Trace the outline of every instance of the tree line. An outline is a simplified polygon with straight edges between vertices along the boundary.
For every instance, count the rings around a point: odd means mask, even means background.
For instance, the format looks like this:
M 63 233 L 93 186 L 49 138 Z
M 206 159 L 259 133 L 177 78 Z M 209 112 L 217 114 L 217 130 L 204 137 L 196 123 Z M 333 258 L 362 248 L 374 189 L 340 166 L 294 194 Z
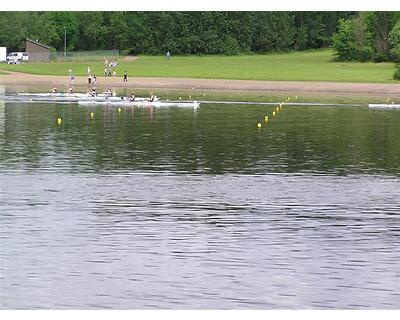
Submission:
M 338 31 L 334 33 L 332 46 L 338 61 L 373 61 L 377 62 L 388 61 L 400 62 L 400 12 L 361 12 L 354 16 L 339 20 L 339 26 Z
M 331 46 L 332 36 L 338 29 L 340 21 L 351 21 L 357 17 L 356 12 L 210 12 L 205 12 L 0 12 L 0 46 L 7 46 L 9 50 L 21 50 L 25 47 L 24 39 L 28 37 L 39 41 L 50 46 L 56 51 L 64 51 L 64 32 L 66 32 L 68 51 L 79 51 L 113 49 L 120 49 L 123 53 L 136 54 L 163 54 L 168 50 L 173 54 L 228 54 L 277 52 L 291 50 L 301 50 Z

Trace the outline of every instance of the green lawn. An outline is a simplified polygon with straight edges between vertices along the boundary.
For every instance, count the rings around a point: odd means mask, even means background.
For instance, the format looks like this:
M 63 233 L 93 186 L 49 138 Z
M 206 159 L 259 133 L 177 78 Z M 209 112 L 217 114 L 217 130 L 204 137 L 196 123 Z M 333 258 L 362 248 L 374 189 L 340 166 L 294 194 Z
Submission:
M 394 63 L 373 63 L 333 62 L 331 49 L 321 49 L 302 52 L 295 52 L 280 54 L 231 56 L 174 56 L 169 60 L 162 56 L 141 56 L 135 61 L 125 61 L 122 56 L 116 74 L 121 77 L 125 69 L 129 76 L 154 77 L 180 77 L 222 79 L 276 80 L 305 81 L 361 82 L 388 83 L 397 82 L 392 78 L 394 71 Z M 99 61 L 89 62 L 64 62 L 32 63 L 17 65 L 1 65 L 0 69 L 20 71 L 35 74 L 60 75 L 67 75 L 70 67 L 75 75 L 86 75 L 88 65 L 99 76 L 103 76 L 104 70 L 103 62 Z

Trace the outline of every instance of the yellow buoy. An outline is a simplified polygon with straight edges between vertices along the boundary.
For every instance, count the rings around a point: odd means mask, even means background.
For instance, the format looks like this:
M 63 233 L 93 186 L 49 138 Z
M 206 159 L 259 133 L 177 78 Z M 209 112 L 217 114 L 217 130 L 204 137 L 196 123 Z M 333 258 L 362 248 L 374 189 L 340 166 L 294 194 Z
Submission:
M 257 128 L 261 128 L 262 124 L 261 126 L 261 123 L 257 123 Z
M 290 101 L 290 97 L 288 97 L 287 100 Z
M 94 113 L 92 112 L 90 112 L 90 118 L 93 118 L 94 117 Z
M 180 100 L 183 98 L 179 97 L 179 101 Z
M 119 106 L 118 109 L 119 114 L 122 110 Z
M 191 95 L 189 95 L 189 98 L 191 98 Z
M 276 107 L 276 112 L 279 112 L 279 107 Z
M 273 113 L 272 113 L 275 118 L 275 116 L 276 114 L 274 110 Z
M 268 122 L 269 121 L 269 117 L 266 115 L 264 118 L 265 122 Z
M 59 119 L 58 117 L 57 122 L 59 125 L 62 123 L 62 119 L 60 118 Z

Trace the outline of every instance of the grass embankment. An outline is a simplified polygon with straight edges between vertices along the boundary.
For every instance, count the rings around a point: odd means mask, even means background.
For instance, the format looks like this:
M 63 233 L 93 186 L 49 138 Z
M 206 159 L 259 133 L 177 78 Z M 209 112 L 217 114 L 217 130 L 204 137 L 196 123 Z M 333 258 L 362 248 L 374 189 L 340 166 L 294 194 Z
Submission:
M 375 63 L 333 62 L 332 50 L 326 49 L 309 51 L 262 55 L 224 56 L 175 56 L 168 60 L 162 56 L 140 56 L 138 60 L 128 61 L 121 57 L 119 66 L 117 70 L 117 76 L 122 76 L 125 69 L 129 77 L 168 77 L 222 79 L 255 80 L 319 81 L 338 82 L 395 83 L 393 76 L 394 65 L 390 63 Z M 64 62 L 30 63 L 18 65 L 1 65 L 0 69 L 45 75 L 68 75 L 68 69 L 72 69 L 74 76 L 87 76 L 87 69 L 90 65 L 92 72 L 101 77 L 104 73 L 104 65 L 102 61 L 90 62 Z

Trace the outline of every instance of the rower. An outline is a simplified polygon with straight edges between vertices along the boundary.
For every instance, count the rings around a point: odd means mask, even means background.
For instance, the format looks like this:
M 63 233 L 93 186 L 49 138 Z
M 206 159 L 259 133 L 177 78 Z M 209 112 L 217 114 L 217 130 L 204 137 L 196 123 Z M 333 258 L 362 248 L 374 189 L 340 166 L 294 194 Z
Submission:
M 150 92 L 150 96 L 149 101 L 152 102 L 154 101 L 155 95 L 154 97 L 153 92 Z
M 73 90 L 72 87 L 69 87 L 67 93 L 69 94 L 73 94 Z
M 55 87 L 52 89 L 52 93 L 58 93 L 58 91 L 56 87 Z
M 91 93 L 90 93 L 92 97 L 96 97 L 97 95 L 96 89 L 94 88 L 93 88 Z
M 135 99 L 135 97 L 134 93 L 131 93 L 131 97 L 130 97 L 129 101 L 134 101 Z
M 107 89 L 104 94 L 105 94 L 106 98 L 112 97 L 112 93 L 110 89 Z

